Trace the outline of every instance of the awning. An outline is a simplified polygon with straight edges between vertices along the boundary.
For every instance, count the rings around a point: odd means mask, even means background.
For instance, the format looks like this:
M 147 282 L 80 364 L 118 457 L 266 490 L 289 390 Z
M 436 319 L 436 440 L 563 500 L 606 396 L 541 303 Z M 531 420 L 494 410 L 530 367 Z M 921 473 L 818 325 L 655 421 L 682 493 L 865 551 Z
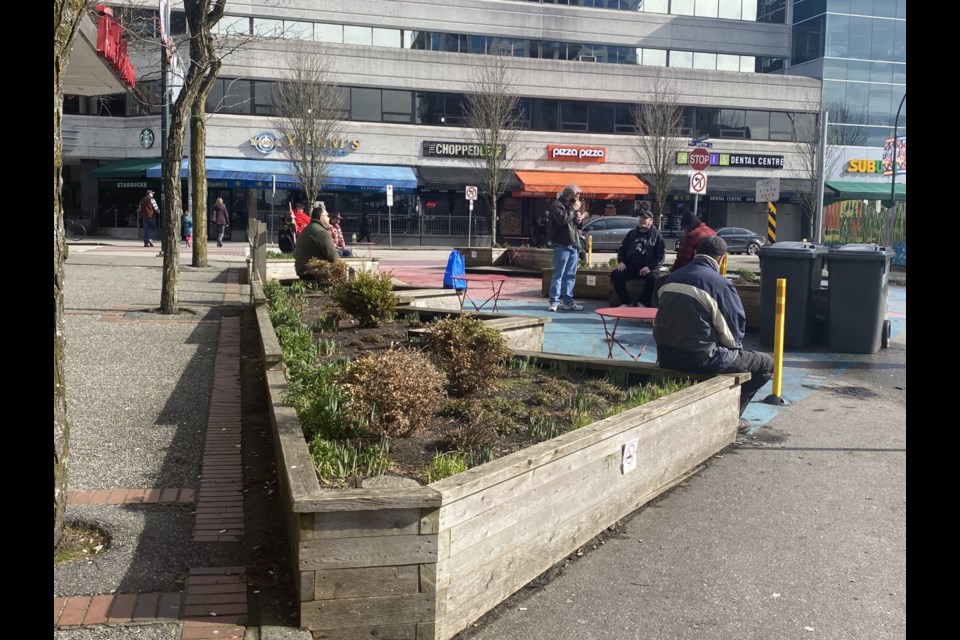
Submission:
M 755 201 L 756 189 L 756 183 L 762 178 L 733 176 L 720 176 L 707 173 L 707 189 L 704 197 L 708 200 L 750 202 Z M 780 197 L 778 201 L 785 202 L 796 198 L 798 194 L 806 192 L 809 182 L 804 180 L 780 178 Z M 688 194 L 687 178 L 685 174 L 681 174 L 674 181 L 670 192 Z
M 421 166 L 416 168 L 421 178 L 421 187 L 426 190 L 439 190 L 462 189 L 466 186 L 478 186 L 482 192 L 487 183 L 485 170 L 469 167 L 451 167 Z M 521 185 L 511 170 L 506 185 L 506 190 L 511 191 L 521 188 Z
M 158 158 L 154 159 L 133 159 L 123 160 L 111 163 L 98 167 L 91 171 L 91 175 L 101 179 L 130 178 L 138 178 L 142 179 L 146 177 L 146 171 L 152 167 L 159 167 L 161 160 Z
M 576 184 L 587 197 L 609 199 L 614 199 L 649 193 L 648 186 L 633 174 L 617 174 L 527 171 L 515 171 L 523 186 L 523 191 L 516 195 L 531 197 L 554 197 L 570 184 Z
M 878 200 L 889 201 L 891 193 L 891 185 L 889 181 L 883 182 L 835 181 L 829 181 L 825 183 L 825 188 L 824 201 L 853 200 Z M 894 200 L 901 201 L 906 201 L 906 183 L 895 183 Z
M 387 185 L 392 185 L 395 193 L 411 193 L 417 189 L 417 177 L 411 167 L 333 163 L 328 168 L 328 175 L 322 187 L 322 191 L 384 191 Z M 277 186 L 283 188 L 296 188 L 299 184 L 291 164 L 283 161 L 207 158 L 205 164 L 208 181 L 223 180 L 234 186 L 257 188 L 271 188 L 275 176 Z M 147 177 L 160 177 L 160 166 L 147 169 Z M 188 176 L 188 161 L 181 162 L 181 177 Z

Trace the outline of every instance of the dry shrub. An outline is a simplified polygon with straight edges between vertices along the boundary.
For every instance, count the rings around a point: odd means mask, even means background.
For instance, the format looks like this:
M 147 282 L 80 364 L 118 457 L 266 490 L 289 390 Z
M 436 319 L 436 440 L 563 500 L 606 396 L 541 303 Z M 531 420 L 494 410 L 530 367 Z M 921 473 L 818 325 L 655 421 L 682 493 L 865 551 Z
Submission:
M 449 449 L 467 452 L 479 452 L 486 448 L 493 447 L 498 439 L 498 435 L 494 420 L 490 420 L 493 416 L 481 410 L 476 414 L 467 418 L 466 421 L 454 427 L 448 431 L 444 440 Z
M 380 435 L 391 437 L 401 437 L 411 435 L 427 427 L 444 399 L 445 378 L 422 353 L 404 349 L 391 349 L 376 353 L 366 354 L 350 363 L 337 382 L 345 388 L 351 399 L 351 410 L 358 415 L 371 416 L 369 426 Z
M 430 358 L 437 367 L 445 373 L 448 381 L 448 390 L 451 395 L 460 396 L 494 386 L 499 373 L 499 363 L 511 354 L 499 332 L 484 325 L 480 319 L 464 315 L 455 318 L 447 317 L 429 325 L 429 332 L 425 340 Z
M 331 288 L 348 280 L 348 268 L 345 262 L 341 260 L 337 260 L 332 262 L 315 258 L 309 259 L 304 268 L 305 275 L 313 279 L 319 289 L 326 290 Z

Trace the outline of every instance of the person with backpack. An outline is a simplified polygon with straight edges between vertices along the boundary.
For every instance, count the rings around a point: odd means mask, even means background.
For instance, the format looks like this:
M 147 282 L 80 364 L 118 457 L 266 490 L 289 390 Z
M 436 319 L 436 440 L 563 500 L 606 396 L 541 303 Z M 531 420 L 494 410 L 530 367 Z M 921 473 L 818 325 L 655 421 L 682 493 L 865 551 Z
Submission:
M 138 205 L 138 216 L 142 220 L 143 230 L 143 237 L 144 247 L 154 247 L 152 240 L 157 228 L 157 222 L 160 213 L 159 208 L 155 199 L 153 190 L 147 190 L 145 195 L 140 201 Z
M 193 235 L 193 218 L 189 211 L 185 209 L 183 212 L 181 219 L 181 234 L 186 247 L 190 249 Z

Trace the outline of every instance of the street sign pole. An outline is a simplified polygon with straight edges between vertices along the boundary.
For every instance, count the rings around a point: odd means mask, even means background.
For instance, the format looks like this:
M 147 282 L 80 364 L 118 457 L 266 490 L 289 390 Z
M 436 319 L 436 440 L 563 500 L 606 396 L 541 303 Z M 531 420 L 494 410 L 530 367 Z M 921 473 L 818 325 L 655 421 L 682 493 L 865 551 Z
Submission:
M 389 248 L 392 248 L 392 217 L 393 195 L 393 185 L 386 185 L 386 197 L 388 209 L 388 234 Z
M 468 240 L 467 247 L 471 246 L 472 218 L 474 203 L 478 196 L 478 190 L 476 186 L 467 186 L 465 189 L 465 196 L 469 201 L 468 226 Z

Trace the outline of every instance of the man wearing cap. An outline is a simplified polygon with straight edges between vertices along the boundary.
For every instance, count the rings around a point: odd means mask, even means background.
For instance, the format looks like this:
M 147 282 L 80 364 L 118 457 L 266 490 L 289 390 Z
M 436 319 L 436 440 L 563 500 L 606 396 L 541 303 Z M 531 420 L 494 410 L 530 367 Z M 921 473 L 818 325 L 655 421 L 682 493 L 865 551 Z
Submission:
M 577 227 L 583 219 L 580 187 L 574 184 L 566 186 L 548 210 L 548 231 L 553 251 L 553 259 L 548 311 L 555 312 L 559 309 L 574 311 L 581 311 L 584 307 L 574 301 L 573 293 L 579 257 L 579 240 Z
M 653 302 L 654 287 L 665 256 L 665 245 L 661 234 L 653 225 L 653 215 L 649 210 L 641 209 L 638 216 L 637 226 L 625 236 L 617 252 L 618 265 L 610 274 L 611 283 L 619 299 L 621 304 L 630 304 L 630 298 L 626 285 L 627 280 L 640 279 L 644 281 L 643 290 L 635 306 L 652 306 Z
M 340 257 L 353 257 L 353 251 L 345 247 L 345 240 L 341 226 L 341 215 L 337 212 L 331 212 L 329 220 L 330 228 L 330 232 L 336 248 L 337 252 Z
M 329 262 L 336 262 L 339 258 L 330 230 L 330 218 L 322 201 L 313 211 L 309 222 L 298 237 L 294 253 L 295 259 L 295 270 L 299 278 L 304 279 L 311 278 L 306 272 L 307 263 L 312 257 Z
M 691 262 L 696 252 L 696 248 L 701 240 L 706 237 L 715 235 L 715 231 L 704 223 L 692 212 L 684 212 L 681 219 L 681 226 L 685 233 L 679 244 L 676 254 L 676 258 L 670 270 L 672 272 Z
M 152 240 L 157 227 L 157 221 L 160 211 L 154 196 L 154 190 L 147 190 L 145 195 L 140 201 L 138 205 L 138 216 L 142 220 L 143 230 L 143 239 L 145 247 L 154 247 Z
M 658 364 L 664 368 L 693 373 L 751 373 L 751 379 L 741 385 L 739 432 L 745 432 L 750 425 L 742 416 L 753 396 L 772 377 L 774 362 L 770 354 L 742 349 L 742 342 L 745 332 L 745 313 L 736 288 L 728 279 L 720 274 L 719 261 L 727 253 L 727 245 L 720 236 L 712 235 L 702 239 L 697 246 L 695 256 L 689 264 L 676 270 L 665 278 L 658 290 L 658 311 L 653 333 L 657 346 Z

